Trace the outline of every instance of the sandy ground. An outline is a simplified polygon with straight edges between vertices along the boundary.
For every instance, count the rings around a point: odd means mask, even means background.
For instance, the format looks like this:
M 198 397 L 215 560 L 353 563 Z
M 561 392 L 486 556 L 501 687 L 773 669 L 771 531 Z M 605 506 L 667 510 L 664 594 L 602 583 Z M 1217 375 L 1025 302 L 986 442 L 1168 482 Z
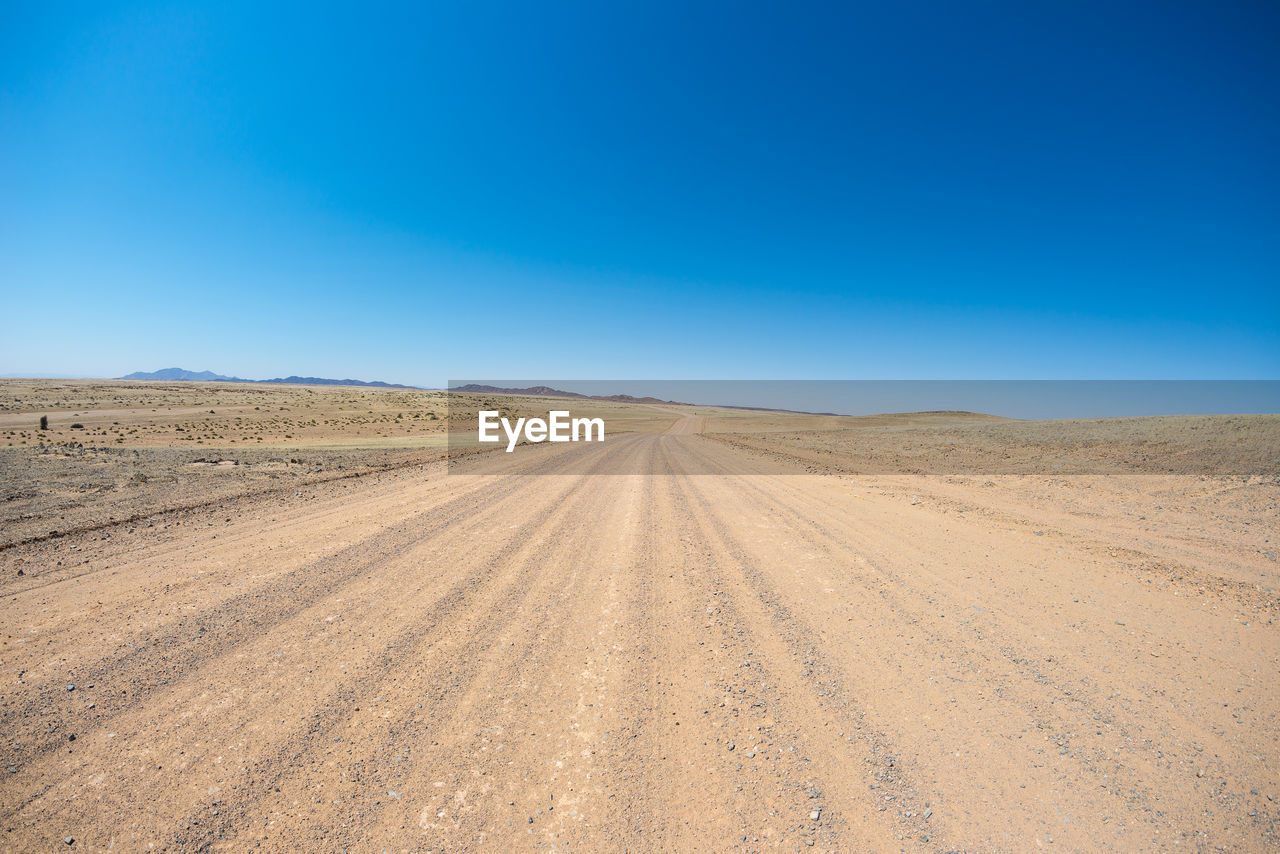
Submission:
M 206 448 L 223 447 L 304 447 L 357 439 L 369 446 L 393 445 L 416 446 L 443 430 L 448 405 L 444 393 L 422 390 L 345 387 L 174 382 L 143 383 L 112 380 L 62 380 L 0 379 L 0 446 L 20 448 L 45 443 L 75 443 L 97 446 Z M 48 430 L 38 430 L 41 414 L 48 418 Z
M 1173 475 L 1017 476 L 774 474 L 775 456 L 696 433 L 706 421 L 678 418 L 666 434 L 619 435 L 588 451 L 607 472 L 623 460 L 646 475 L 563 475 L 562 448 L 512 456 L 509 474 L 447 475 L 441 459 L 158 512 L 151 516 L 17 543 L 0 551 L 0 744 L 4 850 L 631 851 L 1275 850 L 1280 844 L 1280 640 L 1277 636 L 1278 488 L 1274 477 Z

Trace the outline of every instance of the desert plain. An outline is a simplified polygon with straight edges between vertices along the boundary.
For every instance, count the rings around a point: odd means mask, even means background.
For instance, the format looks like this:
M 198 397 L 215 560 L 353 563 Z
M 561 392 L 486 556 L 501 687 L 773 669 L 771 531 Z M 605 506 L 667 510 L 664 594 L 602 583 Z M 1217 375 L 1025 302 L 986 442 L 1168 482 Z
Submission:
M 576 402 L 618 427 L 597 447 L 534 447 L 506 457 L 477 452 L 451 467 L 448 431 L 466 432 L 447 393 L 398 389 L 8 379 L 0 383 L 0 849 L 8 851 L 1273 851 L 1280 847 L 1280 562 L 1280 416 L 1221 416 L 1025 423 L 956 412 L 849 418 L 683 406 Z M 547 398 L 478 398 L 461 403 L 546 414 Z

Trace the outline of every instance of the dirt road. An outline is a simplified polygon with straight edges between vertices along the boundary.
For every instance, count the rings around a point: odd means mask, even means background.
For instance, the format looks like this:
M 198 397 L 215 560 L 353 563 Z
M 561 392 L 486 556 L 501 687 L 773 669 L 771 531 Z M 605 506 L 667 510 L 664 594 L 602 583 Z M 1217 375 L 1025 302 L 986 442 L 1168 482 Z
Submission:
M 4 850 L 600 851 L 605 850 L 1276 850 L 1280 792 L 1279 647 L 1275 615 L 1276 488 L 1235 477 L 958 478 L 753 475 L 753 456 L 698 435 L 617 436 L 596 449 L 602 469 L 625 454 L 641 460 L 652 476 L 555 476 L 557 451 L 546 450 L 532 475 L 461 476 L 431 466 L 315 486 L 12 549 L 3 554 L 2 808 Z M 692 467 L 725 475 L 671 475 Z

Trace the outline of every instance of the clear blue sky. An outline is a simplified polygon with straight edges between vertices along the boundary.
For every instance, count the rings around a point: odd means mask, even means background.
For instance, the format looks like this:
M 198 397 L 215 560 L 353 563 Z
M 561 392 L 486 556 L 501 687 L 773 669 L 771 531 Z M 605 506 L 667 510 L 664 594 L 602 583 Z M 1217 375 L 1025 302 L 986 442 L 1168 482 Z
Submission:
M 432 384 L 463 376 L 839 378 L 1276 378 L 1280 373 L 1280 15 L 1270 3 L 905 3 L 883 4 L 617 3 L 275 4 L 4 3 L 0 11 L 0 373 L 108 376 L 175 365 L 257 378 L 295 373 Z

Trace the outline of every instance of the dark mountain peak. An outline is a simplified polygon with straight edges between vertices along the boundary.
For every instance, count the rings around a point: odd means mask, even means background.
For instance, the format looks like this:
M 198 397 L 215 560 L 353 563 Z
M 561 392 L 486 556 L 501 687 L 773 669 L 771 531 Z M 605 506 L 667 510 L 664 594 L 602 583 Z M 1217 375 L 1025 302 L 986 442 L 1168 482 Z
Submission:
M 155 381 L 190 381 L 289 384 L 349 386 L 401 389 L 413 389 L 418 387 L 377 381 L 364 381 L 352 379 L 333 379 L 314 377 L 293 376 L 263 380 L 252 380 L 222 375 L 207 371 L 194 372 L 175 367 L 152 372 L 135 372 L 120 378 L 126 380 Z
M 678 402 L 665 400 L 653 397 L 636 397 L 624 394 L 602 395 L 589 395 L 561 390 L 542 385 L 521 388 L 496 386 L 480 384 L 467 384 L 448 388 L 450 392 L 477 394 L 495 394 L 519 396 L 540 396 L 631 403 L 656 404 L 677 404 Z
M 450 387 L 449 391 L 453 392 L 483 394 L 493 394 L 560 397 L 564 398 L 585 399 L 586 395 L 556 389 L 543 385 L 521 388 L 500 387 L 481 384 L 467 384 L 462 386 Z
M 176 367 L 171 367 L 152 372 L 135 372 L 120 378 L 127 380 L 178 381 L 230 381 L 241 382 L 245 381 L 237 378 L 216 374 L 210 371 L 203 371 L 195 372 Z

